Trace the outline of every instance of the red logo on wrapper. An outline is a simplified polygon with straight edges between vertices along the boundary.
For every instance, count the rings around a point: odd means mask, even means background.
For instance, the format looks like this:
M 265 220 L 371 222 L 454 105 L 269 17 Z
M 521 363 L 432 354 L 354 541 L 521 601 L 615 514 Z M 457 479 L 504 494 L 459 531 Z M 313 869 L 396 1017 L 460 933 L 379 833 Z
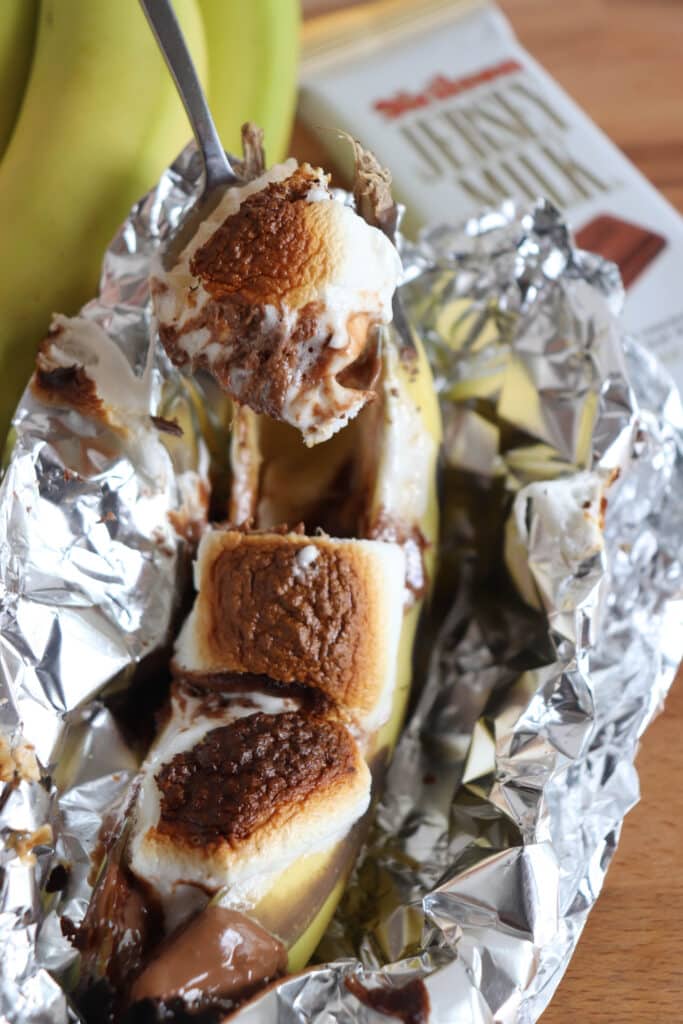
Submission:
M 449 98 L 463 93 L 477 86 L 488 83 L 505 75 L 522 70 L 522 66 L 516 59 L 503 61 L 474 73 L 456 78 L 451 78 L 443 74 L 438 74 L 431 79 L 422 91 L 413 93 L 403 90 L 386 99 L 377 100 L 372 104 L 373 108 L 389 120 L 395 120 L 408 112 L 428 106 L 433 102 Z

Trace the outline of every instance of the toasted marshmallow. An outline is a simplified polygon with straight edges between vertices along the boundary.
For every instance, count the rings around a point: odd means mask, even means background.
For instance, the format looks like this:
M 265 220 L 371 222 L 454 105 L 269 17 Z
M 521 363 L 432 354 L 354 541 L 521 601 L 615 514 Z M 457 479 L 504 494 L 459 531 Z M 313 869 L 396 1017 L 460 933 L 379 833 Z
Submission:
M 350 208 L 332 199 L 324 172 L 288 159 L 242 187 L 230 189 L 185 248 L 175 266 L 167 273 L 158 261 L 151 276 L 150 287 L 160 338 L 176 365 L 208 369 L 235 400 L 298 428 L 309 446 L 329 438 L 357 414 L 373 395 L 373 376 L 377 369 L 377 326 L 391 321 L 391 301 L 402 267 L 394 246 L 381 231 L 369 225 Z
M 129 849 L 131 869 L 168 899 L 190 883 L 210 892 L 232 886 L 243 887 L 281 870 L 299 856 L 326 847 L 344 836 L 369 805 L 371 778 L 358 744 L 328 700 L 317 694 L 293 687 L 263 693 L 261 689 L 248 691 L 200 690 L 179 680 L 173 686 L 170 714 L 143 767 Z
M 224 671 L 261 674 L 286 683 L 296 682 L 318 688 L 348 712 L 370 733 L 389 717 L 396 677 L 399 640 L 403 617 L 405 566 L 404 552 L 399 544 L 355 539 L 342 540 L 298 534 L 252 533 L 216 529 L 205 532 L 200 544 L 195 570 L 196 602 L 177 639 L 174 664 L 181 671 L 203 673 Z

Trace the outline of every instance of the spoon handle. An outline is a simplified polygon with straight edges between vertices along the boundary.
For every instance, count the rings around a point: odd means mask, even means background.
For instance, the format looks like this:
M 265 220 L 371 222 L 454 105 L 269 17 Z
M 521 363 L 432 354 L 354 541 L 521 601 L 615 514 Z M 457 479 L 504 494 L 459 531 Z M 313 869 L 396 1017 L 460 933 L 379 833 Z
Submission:
M 221 143 L 193 63 L 171 4 L 170 0 L 139 0 L 170 71 L 187 114 L 204 163 L 205 178 L 204 191 L 208 192 L 214 186 L 229 184 L 236 181 L 237 177 L 229 162 Z

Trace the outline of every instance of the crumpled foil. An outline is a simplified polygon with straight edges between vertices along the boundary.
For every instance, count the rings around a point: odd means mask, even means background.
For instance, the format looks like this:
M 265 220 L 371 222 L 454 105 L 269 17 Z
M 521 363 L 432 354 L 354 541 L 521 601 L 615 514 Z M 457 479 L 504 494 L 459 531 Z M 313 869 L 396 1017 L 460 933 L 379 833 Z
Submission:
M 625 814 L 639 796 L 633 760 L 639 737 L 661 705 L 682 654 L 683 411 L 672 383 L 652 357 L 620 336 L 616 316 L 623 296 L 617 270 L 597 257 L 576 251 L 560 215 L 545 202 L 523 211 L 509 203 L 458 228 L 443 226 L 404 248 L 404 305 L 429 352 L 444 416 L 441 558 L 416 705 L 397 749 L 371 834 L 317 955 L 321 965 L 272 987 L 234 1017 L 241 1022 L 382 1020 L 345 985 L 351 974 L 370 987 L 424 979 L 434 1022 L 535 1022 L 555 990 L 602 884 Z M 101 424 L 37 403 L 27 390 L 17 413 L 16 440 L 0 493 L 0 648 L 2 752 L 0 931 L 0 1013 L 5 1021 L 58 1023 L 78 1019 L 57 979 L 67 986 L 77 955 L 61 933 L 60 918 L 81 921 L 90 896 L 90 859 L 104 812 L 117 804 L 138 763 L 108 706 L 106 695 L 127 684 L 133 670 L 167 642 L 186 565 L 186 544 L 173 529 L 206 476 L 206 452 L 189 387 L 148 339 L 147 270 L 150 254 L 179 218 L 197 188 L 199 162 L 189 148 L 131 214 L 106 254 L 100 296 L 85 309 L 123 349 L 136 373 L 153 364 L 149 413 L 182 420 L 185 437 L 167 448 L 151 420 L 141 444 L 125 445 Z

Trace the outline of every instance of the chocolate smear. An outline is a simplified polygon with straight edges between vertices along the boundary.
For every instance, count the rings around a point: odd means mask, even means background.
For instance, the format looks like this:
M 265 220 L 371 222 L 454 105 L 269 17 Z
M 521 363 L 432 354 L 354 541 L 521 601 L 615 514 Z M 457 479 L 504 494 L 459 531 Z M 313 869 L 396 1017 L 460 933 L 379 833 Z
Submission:
M 360 1002 L 380 1013 L 395 1017 L 407 1024 L 426 1024 L 429 1020 L 430 1006 L 428 993 L 422 979 L 415 979 L 398 988 L 381 987 L 370 989 L 364 986 L 358 978 L 352 976 L 346 979 L 346 987 Z
M 149 999 L 167 1002 L 177 997 L 199 1005 L 218 997 L 240 998 L 285 972 L 287 953 L 282 943 L 245 915 L 234 910 L 214 905 L 210 905 L 161 945 L 148 965 L 137 978 L 131 990 L 131 1003 Z

